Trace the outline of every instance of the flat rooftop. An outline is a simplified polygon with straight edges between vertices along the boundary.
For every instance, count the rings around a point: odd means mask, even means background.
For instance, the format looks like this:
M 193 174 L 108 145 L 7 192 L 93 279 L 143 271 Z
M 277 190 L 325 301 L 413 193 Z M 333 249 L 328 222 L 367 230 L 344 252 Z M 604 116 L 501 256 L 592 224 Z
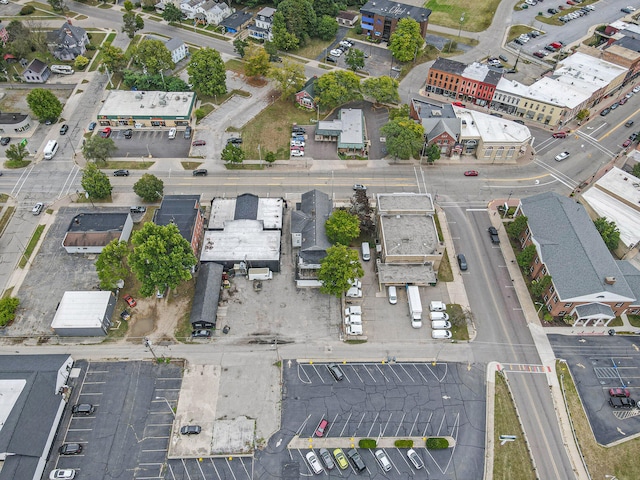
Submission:
M 108 96 L 98 114 L 98 119 L 102 116 L 109 118 L 117 117 L 126 118 L 140 118 L 167 117 L 189 119 L 191 111 L 195 98 L 195 93 L 191 92 L 128 91 L 120 90 L 110 90 Z
M 257 197 L 253 195 L 244 194 L 239 197 L 231 198 L 214 198 L 211 205 L 211 212 L 208 227 L 210 229 L 219 230 L 226 229 L 226 224 L 233 220 L 240 219 L 248 219 L 261 220 L 265 230 L 282 230 L 284 200 L 281 198 L 275 198 Z M 238 200 L 240 200 L 241 204 L 249 208 L 253 205 L 256 209 L 248 212 L 246 208 L 238 209 Z
M 405 193 L 385 193 L 377 195 L 377 204 L 379 212 L 384 213 L 391 213 L 395 214 L 402 213 L 412 214 L 425 213 L 432 213 L 435 211 L 431 195 L 429 194 Z
M 227 222 L 224 230 L 205 230 L 201 257 L 201 261 L 216 261 L 220 262 L 256 260 L 278 260 L 280 255 L 280 230 L 263 230 L 262 221 L 258 220 L 236 220 Z
M 339 144 L 353 144 L 362 145 L 364 140 L 364 136 L 363 132 L 364 128 L 363 121 L 363 114 L 361 109 L 341 109 L 340 114 L 340 118 L 342 122 L 342 131 L 339 138 Z
M 486 143 L 514 143 L 521 144 L 527 142 L 531 137 L 531 133 L 527 126 L 512 121 L 476 111 L 454 106 L 457 117 L 461 120 L 461 135 L 466 138 L 471 137 L 480 137 Z
M 425 214 L 405 215 L 397 215 L 380 215 L 380 227 L 383 233 L 384 250 L 387 256 L 427 256 L 437 254 L 439 242 L 438 236 L 433 217 Z
M 112 295 L 111 291 L 66 291 L 62 297 L 51 326 L 53 329 L 62 328 L 102 327 L 102 320 Z

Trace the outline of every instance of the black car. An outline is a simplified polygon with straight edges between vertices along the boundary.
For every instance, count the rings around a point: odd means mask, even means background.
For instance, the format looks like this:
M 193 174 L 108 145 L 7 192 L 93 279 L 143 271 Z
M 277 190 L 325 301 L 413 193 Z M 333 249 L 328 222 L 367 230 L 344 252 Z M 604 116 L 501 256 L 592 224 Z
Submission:
M 635 407 L 636 403 L 633 399 L 625 397 L 611 397 L 609 400 L 609 404 L 614 408 L 625 408 L 630 409 Z
M 123 135 L 125 139 L 131 139 L 133 134 L 133 130 L 131 129 L 126 129 L 125 131 L 124 129 Z
M 292 128 L 292 133 L 304 135 L 306 133 L 305 129 L 302 127 L 295 126 L 293 127 Z
M 351 461 L 356 469 L 356 470 L 361 471 L 365 471 L 366 467 L 361 457 L 357 451 L 356 449 L 351 449 L 347 452 L 347 456 Z
M 72 407 L 72 414 L 77 415 L 90 415 L 94 413 L 95 412 L 95 408 L 93 405 L 89 404 L 77 404 Z
M 5 146 L 10 143 L 11 139 L 10 137 L 3 137 L 1 138 L 0 139 L 0 145 Z
M 337 59 L 334 58 L 330 56 L 327 56 L 325 59 L 326 62 L 333 63 L 337 63 Z
M 467 269 L 467 265 L 466 258 L 464 254 L 458 254 L 457 257 L 458 264 L 461 271 L 466 271 Z
M 203 329 L 201 330 L 196 330 L 192 331 L 192 337 L 197 338 L 207 338 L 211 337 L 211 331 L 209 330 Z
M 554 15 L 552 14 L 557 14 L 558 12 L 559 11 L 553 8 L 549 8 L 547 11 L 548 13 Z
M 497 244 L 501 243 L 500 242 L 500 241 L 497 230 L 495 227 L 491 226 L 488 228 L 488 232 L 490 235 L 492 243 Z
M 629 138 L 632 142 L 636 140 L 638 137 L 640 133 L 639 132 L 635 132 L 630 135 Z
M 331 374 L 335 379 L 335 380 L 340 381 L 344 378 L 344 375 L 341 369 L 337 364 L 333 363 L 327 365 L 327 368 Z
M 81 453 L 83 449 L 82 445 L 81 445 L 77 443 L 67 443 L 69 444 L 64 444 L 60 447 L 58 451 L 59 451 L 60 455 L 74 455 L 79 454 Z
M 242 138 L 240 137 L 233 137 L 228 139 L 227 138 L 227 143 L 230 143 L 238 145 L 238 144 L 242 144 Z
M 122 170 L 117 170 L 113 172 L 113 176 L 129 176 L 129 171 L 125 169 L 120 169 Z
M 206 170 L 208 169 L 197 169 L 192 172 L 193 177 L 194 176 L 207 176 L 208 171 Z
M 201 426 L 197 425 L 186 425 L 182 427 L 181 426 L 180 433 L 183 435 L 190 435 L 199 434 L 201 431 Z
M 611 109 L 609 108 L 605 108 L 600 112 L 600 116 L 604 116 L 608 115 L 611 111 Z
M 69 126 L 67 124 L 63 124 L 60 129 L 59 134 L 61 135 L 65 135 L 69 129 Z

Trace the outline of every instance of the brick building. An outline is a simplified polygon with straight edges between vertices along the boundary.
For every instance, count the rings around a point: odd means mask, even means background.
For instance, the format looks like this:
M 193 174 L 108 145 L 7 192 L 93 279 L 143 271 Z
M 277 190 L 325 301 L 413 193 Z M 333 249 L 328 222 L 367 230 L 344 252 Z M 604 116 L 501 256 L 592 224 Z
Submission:
M 502 77 L 502 71 L 488 65 L 477 63 L 467 64 L 444 58 L 438 58 L 430 69 L 427 78 L 427 91 L 474 103 L 483 106 L 489 104 L 493 98 L 496 86 Z
M 432 11 L 425 8 L 393 2 L 388 0 L 370 0 L 365 5 L 360 8 L 361 20 L 361 28 L 368 33 L 368 36 L 379 39 L 383 41 L 388 41 L 391 35 L 395 30 L 398 21 L 403 18 L 412 18 L 419 24 L 422 37 L 426 37 L 429 17 Z

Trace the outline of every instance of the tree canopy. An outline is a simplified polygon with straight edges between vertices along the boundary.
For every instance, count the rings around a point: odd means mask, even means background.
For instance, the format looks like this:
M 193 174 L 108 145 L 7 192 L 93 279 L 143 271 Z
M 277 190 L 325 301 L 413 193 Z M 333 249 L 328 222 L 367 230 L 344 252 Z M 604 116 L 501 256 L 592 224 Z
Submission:
M 380 130 L 382 136 L 386 137 L 386 151 L 395 158 L 408 159 L 419 153 L 424 141 L 424 129 L 422 125 L 416 123 L 411 119 L 395 119 L 384 125 Z
M 144 19 L 139 15 L 137 15 L 133 12 L 129 11 L 123 14 L 123 24 L 122 31 L 127 34 L 130 39 L 134 38 L 135 32 L 140 30 L 144 28 Z
M 162 41 L 153 39 L 149 39 L 141 42 L 136 47 L 132 56 L 135 63 L 142 67 L 144 72 L 153 75 L 173 68 L 175 65 L 172 60 L 171 53 Z
M 330 72 L 320 76 L 316 82 L 315 87 L 316 97 L 318 102 L 323 108 L 330 109 L 351 101 L 356 100 L 361 98 L 360 89 L 360 79 L 354 72 L 340 70 Z
M 264 76 L 268 73 L 270 68 L 269 55 L 263 47 L 258 45 L 253 44 L 245 49 L 245 74 L 250 77 Z
M 177 22 L 181 23 L 183 18 L 183 14 L 181 10 L 172 3 L 166 3 L 162 14 L 162 18 L 169 23 L 178 21 Z
M 104 248 L 98 257 L 96 264 L 96 269 L 100 283 L 100 287 L 104 290 L 111 290 L 116 288 L 119 281 L 124 279 L 129 275 L 129 270 L 126 263 L 126 259 L 129 252 L 127 242 L 121 241 L 115 239 L 108 243 Z
M 22 162 L 28 154 L 26 146 L 20 143 L 16 143 L 18 144 L 13 144 L 8 146 L 8 147 L 5 151 L 5 155 L 9 161 L 16 162 Z
M 360 235 L 360 222 L 358 217 L 346 211 L 347 210 L 338 209 L 332 213 L 325 223 L 325 230 L 327 237 L 331 243 L 336 244 L 349 245 L 349 243 Z
M 148 222 L 140 229 L 132 234 L 133 251 L 128 255 L 128 262 L 138 281 L 142 284 L 139 291 L 142 296 L 146 297 L 150 296 L 158 289 L 164 289 L 165 285 L 172 289 L 176 288 L 179 284 L 192 278 L 191 269 L 196 265 L 197 260 L 193 253 L 191 245 L 181 234 L 177 226 L 173 223 L 163 226 Z
M 424 39 L 421 34 L 420 30 L 420 26 L 417 21 L 411 18 L 404 18 L 398 21 L 395 31 L 390 35 L 389 49 L 397 60 L 403 62 L 407 62 L 414 59 L 424 44 Z
M 300 42 L 294 33 L 289 31 L 283 14 L 278 10 L 274 15 L 272 25 L 273 42 L 276 47 L 281 50 L 288 51 L 298 49 Z
M 98 135 L 93 135 L 85 141 L 82 151 L 84 157 L 88 160 L 98 162 L 106 162 L 107 159 L 111 158 L 117 149 L 117 148 L 114 142 L 111 138 L 103 138 Z
M 281 66 L 272 66 L 267 76 L 276 82 L 276 88 L 280 91 L 283 98 L 288 98 L 290 97 L 302 89 L 306 81 L 306 77 L 304 71 L 304 65 L 300 63 L 287 60 L 284 60 Z
M 111 73 L 117 73 L 122 71 L 126 67 L 127 61 L 126 57 L 122 49 L 118 47 L 111 45 L 111 43 L 108 43 L 103 46 L 99 47 L 102 53 L 102 66 L 106 67 Z
M 517 239 L 520 235 L 527 227 L 528 221 L 528 217 L 522 215 L 518 215 L 513 221 L 508 224 L 506 228 L 508 235 L 512 238 Z
M 350 249 L 346 245 L 338 244 L 327 249 L 327 255 L 321 262 L 321 266 L 318 272 L 318 279 L 322 282 L 321 293 L 330 294 L 339 297 L 351 287 L 350 280 L 362 277 L 365 273 L 359 260 L 358 250 Z
M 189 80 L 199 94 L 210 96 L 222 95 L 227 93 L 226 78 L 226 69 L 219 52 L 213 49 L 207 47 L 199 50 L 193 54 L 187 67 L 187 71 L 189 75 Z
M 614 221 L 609 221 L 604 217 L 600 217 L 594 221 L 594 225 L 600 234 L 605 244 L 610 251 L 615 250 L 618 246 L 620 239 L 620 233 L 618 227 Z
M 632 176 L 633 174 L 636 178 L 640 178 L 640 162 L 636 163 L 635 163 L 632 170 Z
M 317 18 L 311 1 L 307 0 L 282 0 L 277 7 L 277 12 L 282 14 L 286 27 L 287 31 L 294 35 L 298 39 L 300 48 L 307 44 L 310 37 L 315 35 L 316 31 Z
M 345 58 L 345 62 L 349 67 L 354 72 L 363 68 L 365 64 L 364 53 L 362 50 L 355 48 L 350 48 L 346 54 Z
M 144 200 L 148 202 L 158 201 L 163 195 L 164 184 L 162 180 L 151 174 L 146 173 L 133 185 L 133 191 Z
M 318 18 L 316 30 L 316 36 L 321 39 L 326 41 L 334 39 L 338 30 L 339 26 L 334 16 L 324 15 Z
M 425 155 L 427 156 L 428 163 L 433 163 L 441 157 L 441 150 L 440 148 L 437 144 L 433 143 L 427 147 L 425 151 Z
M 83 188 L 92 199 L 103 199 L 109 197 L 112 192 L 112 186 L 107 175 L 98 169 L 95 163 L 87 163 L 86 167 L 83 170 L 81 184 Z
M 26 96 L 27 103 L 35 116 L 41 121 L 50 120 L 54 120 L 58 118 L 62 112 L 63 108 L 61 103 L 51 91 L 41 88 L 35 88 Z
M 244 152 L 241 148 L 237 146 L 232 143 L 228 143 L 223 150 L 221 154 L 221 159 L 227 162 L 232 163 L 241 163 L 245 158 Z
M 376 103 L 384 103 L 397 102 L 400 100 L 398 92 L 398 81 L 387 76 L 383 76 L 381 77 L 366 78 L 362 84 L 362 93 L 366 96 L 374 99 Z

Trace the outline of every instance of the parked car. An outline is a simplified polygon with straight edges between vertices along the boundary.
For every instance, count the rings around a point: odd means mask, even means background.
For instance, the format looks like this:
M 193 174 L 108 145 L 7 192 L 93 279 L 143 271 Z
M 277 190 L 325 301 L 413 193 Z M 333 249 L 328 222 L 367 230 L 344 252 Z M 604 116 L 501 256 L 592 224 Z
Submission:
M 67 443 L 69 444 L 64 444 L 60 447 L 58 451 L 59 451 L 60 455 L 74 455 L 79 454 L 81 453 L 83 449 L 82 445 L 81 445 L 77 443 Z
M 37 202 L 32 209 L 32 214 L 37 216 L 38 215 L 41 213 L 44 207 L 44 204 L 41 202 Z
M 183 435 L 189 435 L 200 434 L 201 432 L 201 426 L 197 425 L 186 425 L 181 427 L 180 432 Z
M 121 312 L 120 317 L 123 321 L 128 321 L 131 317 L 131 316 L 130 312 L 125 309 Z
M 194 140 L 196 141 L 192 142 L 192 146 L 196 147 L 197 146 L 204 146 L 206 145 L 206 141 L 204 140 Z
M 136 306 L 137 304 L 136 300 L 130 295 L 125 295 L 123 298 L 126 303 L 132 308 Z
M 450 330 L 432 330 L 431 335 L 433 339 L 449 339 L 453 336 L 452 335 Z
M 350 449 L 347 453 L 348 458 L 350 459 L 355 469 L 359 471 L 364 471 L 366 468 L 364 462 L 356 449 Z
M 630 393 L 629 389 L 625 388 L 610 388 L 609 391 L 609 395 L 612 397 L 630 397 Z
M 193 177 L 194 176 L 207 176 L 208 171 L 206 170 L 208 169 L 197 169 L 192 172 Z
M 611 397 L 609 400 L 609 404 L 614 408 L 623 408 L 630 409 L 636 406 L 635 400 L 625 397 Z
M 49 475 L 49 480 L 70 480 L 75 478 L 76 472 L 74 469 L 54 469 Z
M 323 437 L 326 432 L 329 423 L 327 419 L 322 419 L 319 423 L 315 431 L 315 435 L 318 437 Z
M 96 129 L 97 123 L 95 122 L 90 122 L 89 126 L 88 127 L 88 131 L 94 131 L 95 127 Z
M 146 211 L 146 207 L 144 206 L 134 206 L 130 207 L 130 212 L 133 213 L 145 213 Z
M 623 8 L 622 7 L 621 11 L 628 14 L 632 13 L 637 9 L 631 6 L 627 6 Z
M 304 151 L 299 149 L 292 149 L 290 153 L 292 157 L 300 157 L 304 156 Z
M 326 56 L 325 61 L 331 63 L 337 63 L 337 60 L 334 58 L 330 56 Z
M 546 56 L 544 52 L 542 51 L 537 51 L 533 53 L 534 56 L 540 58 L 544 58 Z
M 500 242 L 497 229 L 493 226 L 489 226 L 491 227 L 488 227 L 488 232 L 490 236 L 491 240 L 493 244 L 499 244 Z
M 310 466 L 312 471 L 316 475 L 321 473 L 325 471 L 324 470 L 317 457 L 313 451 L 309 451 L 305 456 L 306 459 Z
M 640 134 L 639 132 L 633 132 L 629 137 L 629 138 L 631 141 L 635 141 L 638 137 Z
M 563 131 L 561 131 L 553 134 L 552 135 L 553 138 L 566 138 L 567 136 L 567 132 Z
M 131 139 L 133 134 L 133 130 L 131 129 L 127 129 L 123 131 L 123 135 L 125 139 Z
M 69 128 L 70 127 L 66 124 L 63 124 L 60 129 L 59 133 L 60 135 L 64 135 L 68 132 Z
M 395 286 L 389 286 L 388 289 L 388 299 L 389 303 L 393 305 L 397 304 L 397 290 Z
M 457 260 L 461 271 L 466 271 L 468 267 L 467 266 L 466 258 L 465 255 L 460 253 L 460 254 L 457 255 Z
M 193 330 L 191 336 L 195 338 L 207 338 L 211 337 L 211 330 L 201 329 L 199 330 Z
M 227 143 L 233 143 L 231 144 L 238 145 L 243 143 L 243 142 L 241 137 L 232 137 L 228 139 L 227 138 Z
M 342 55 L 343 51 L 339 49 L 333 49 L 330 51 L 330 55 L 335 57 L 339 57 Z
M 555 157 L 555 161 L 562 161 L 570 156 L 570 153 L 566 151 L 559 154 Z
M 338 364 L 332 363 L 327 365 L 327 368 L 336 381 L 340 381 L 344 379 L 344 375 L 341 369 Z
M 346 293 L 346 297 L 351 298 L 361 298 L 362 296 L 362 290 L 357 288 L 358 287 L 351 287 Z
M 191 126 L 187 126 L 184 132 L 184 139 L 190 139 L 192 135 L 192 128 Z
M 367 189 L 367 187 L 361 184 L 354 184 L 353 186 L 353 190 L 361 190 L 366 191 Z
M 627 139 L 622 143 L 622 147 L 625 148 L 629 146 L 632 142 L 632 140 L 631 139 Z
M 319 455 L 327 470 L 331 470 L 335 468 L 335 464 L 331 455 L 327 449 L 322 447 L 319 451 Z
M 635 86 L 632 90 L 632 91 L 635 95 L 635 93 L 640 93 L 640 85 Z
M 342 449 L 341 448 L 337 448 L 333 450 L 333 455 L 339 468 L 343 470 L 349 467 L 348 461 Z
M 624 97 L 620 99 L 618 103 L 620 106 L 626 104 L 628 100 L 628 98 L 626 97 Z
M 464 176 L 478 176 L 479 174 L 479 172 L 475 170 L 464 171 Z
M 416 469 L 421 469 L 424 467 L 424 463 L 420 457 L 414 449 L 409 449 L 407 452 L 407 457 L 408 457 L 410 461 Z
M 5 146 L 10 143 L 11 139 L 10 137 L 3 137 L 1 138 L 0 139 L 0 145 Z
M 377 449 L 374 454 L 380 465 L 383 470 L 383 471 L 387 472 L 392 469 L 392 465 L 388 457 L 384 451 L 380 449 Z
M 604 116 L 608 115 L 611 111 L 611 109 L 609 108 L 605 108 L 600 112 L 600 116 Z
M 103 138 L 109 138 L 112 132 L 111 128 L 110 127 L 106 127 L 104 130 L 100 131 L 99 135 Z
M 125 169 L 120 169 L 113 172 L 113 176 L 129 176 L 129 171 Z
M 91 404 L 84 403 L 82 404 L 77 404 L 72 407 L 72 414 L 75 415 L 90 415 L 94 413 L 95 411 L 95 407 Z
M 620 104 L 618 103 L 620 102 L 616 102 L 609 106 L 611 107 L 608 107 L 612 110 L 613 110 L 617 109 Z

